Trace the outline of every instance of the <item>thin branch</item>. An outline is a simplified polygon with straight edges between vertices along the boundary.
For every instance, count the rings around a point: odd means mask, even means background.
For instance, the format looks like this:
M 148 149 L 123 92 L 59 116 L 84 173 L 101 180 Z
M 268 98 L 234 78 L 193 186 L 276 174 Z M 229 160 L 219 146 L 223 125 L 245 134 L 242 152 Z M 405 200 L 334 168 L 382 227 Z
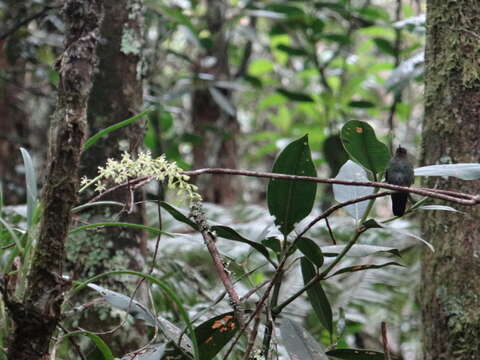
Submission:
M 205 168 L 191 171 L 184 171 L 183 174 L 190 176 L 196 176 L 204 174 L 233 175 L 237 175 L 253 177 L 292 180 L 302 180 L 320 183 L 337 184 L 352 186 L 363 186 L 388 189 L 391 190 L 407 192 L 444 200 L 465 205 L 473 205 L 480 204 L 480 196 L 461 193 L 458 195 L 447 195 L 434 190 L 435 189 L 415 188 L 405 187 L 386 183 L 370 181 L 352 181 L 304 176 L 282 174 L 265 172 L 259 172 L 244 170 L 217 168 Z
M 384 356 L 385 360 L 391 360 L 389 348 L 388 344 L 387 329 L 386 324 L 383 320 L 381 323 L 381 324 L 382 344 L 383 342 Z
M 198 170 L 184 171 L 183 174 L 190 176 L 198 176 L 204 174 L 231 175 L 253 177 L 261 178 L 308 181 L 317 183 L 338 184 L 352 186 L 364 186 L 406 192 L 456 203 L 463 205 L 470 206 L 480 204 L 480 196 L 444 190 L 425 188 L 406 187 L 379 182 L 371 181 L 352 181 L 335 179 L 283 174 L 223 168 L 203 168 Z M 134 184 L 136 188 L 140 187 L 153 180 L 153 177 L 146 176 L 128 181 L 122 184 L 116 185 L 108 189 L 91 199 L 87 203 L 95 202 L 106 195 L 120 188 Z
M 333 243 L 333 245 L 336 245 L 337 243 L 333 232 L 329 222 L 328 217 L 323 218 L 325 219 L 326 224 L 328 231 Z
M 213 261 L 217 272 L 228 294 L 232 304 L 236 317 L 242 327 L 244 323 L 243 315 L 241 311 L 241 304 L 240 299 L 236 291 L 228 273 L 224 266 L 220 253 L 217 248 L 215 243 L 216 239 L 212 233 L 208 231 L 201 231 L 202 236 L 207 247 L 209 251 Z

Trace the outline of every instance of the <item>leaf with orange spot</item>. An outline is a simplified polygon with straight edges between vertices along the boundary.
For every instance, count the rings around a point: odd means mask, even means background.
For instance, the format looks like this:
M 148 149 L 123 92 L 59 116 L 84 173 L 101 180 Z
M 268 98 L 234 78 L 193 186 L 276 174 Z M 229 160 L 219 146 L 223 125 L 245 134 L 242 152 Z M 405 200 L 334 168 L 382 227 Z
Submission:
M 200 360 L 208 360 L 213 359 L 218 352 L 225 346 L 238 331 L 238 327 L 233 312 L 229 312 L 214 317 L 206 321 L 195 328 L 195 333 L 199 348 Z M 177 350 L 168 353 L 167 356 L 178 356 L 182 354 Z M 184 357 L 179 357 L 182 359 L 187 359 Z

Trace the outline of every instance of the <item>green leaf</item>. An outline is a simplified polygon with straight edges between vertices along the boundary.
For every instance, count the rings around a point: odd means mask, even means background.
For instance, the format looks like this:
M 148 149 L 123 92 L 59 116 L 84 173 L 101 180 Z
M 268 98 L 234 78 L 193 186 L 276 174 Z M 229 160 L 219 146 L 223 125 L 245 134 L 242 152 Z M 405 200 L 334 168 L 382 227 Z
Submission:
M 347 348 L 343 349 L 334 349 L 326 352 L 329 357 L 333 357 L 337 359 L 348 360 L 384 360 L 385 356 L 383 353 L 375 351 L 370 350 L 358 349 L 350 349 Z
M 73 331 L 68 333 L 63 336 L 63 339 L 65 339 L 72 336 L 79 335 L 84 335 L 90 338 L 95 344 L 101 353 L 102 353 L 104 360 L 114 360 L 113 354 L 107 344 L 97 335 L 91 332 L 82 330 L 76 330 L 78 331 Z
M 305 56 L 309 54 L 302 48 L 297 48 L 293 47 L 283 44 L 279 44 L 276 48 L 279 50 L 284 52 L 292 56 Z
M 179 210 L 173 206 L 163 201 L 162 201 L 158 204 L 163 208 L 175 219 L 185 224 L 198 231 L 199 229 L 195 222 L 190 219 L 186 216 Z
M 274 251 L 277 255 L 279 255 L 281 251 L 281 243 L 279 239 L 275 237 L 268 237 L 268 238 L 261 241 L 262 244 L 267 247 Z
M 378 264 L 369 264 L 353 266 L 346 267 L 341 269 L 330 275 L 330 277 L 343 273 L 351 272 L 364 271 L 364 270 L 377 269 L 382 268 L 388 266 L 398 266 L 403 267 L 405 266 L 396 262 L 386 262 L 388 263 Z
M 374 38 L 373 40 L 379 50 L 389 55 L 394 56 L 396 55 L 396 51 L 392 44 L 389 40 L 382 38 Z
M 35 169 L 33 165 L 33 162 L 27 150 L 23 148 L 20 148 L 25 168 L 26 193 L 27 201 L 27 221 L 28 229 L 31 229 L 34 221 L 34 215 L 37 204 L 37 179 Z
M 350 101 L 348 105 L 348 106 L 358 108 L 371 108 L 375 107 L 375 104 L 369 101 L 363 100 L 359 100 L 355 101 Z
M 214 317 L 206 321 L 195 328 L 195 334 L 199 347 L 200 360 L 209 360 L 215 358 L 216 354 L 227 344 L 238 331 L 238 325 L 233 312 L 229 312 Z M 172 358 L 184 360 L 189 359 L 177 347 L 168 351 L 162 359 L 168 359 Z M 174 339 L 178 339 L 182 331 L 175 327 L 173 337 Z M 185 349 L 182 345 L 182 349 L 186 350 L 190 354 L 192 349 Z M 171 336 L 169 340 L 173 340 Z
M 106 128 L 101 130 L 91 137 L 85 141 L 83 147 L 83 151 L 86 151 L 88 149 L 96 142 L 102 137 L 112 132 L 128 125 L 140 119 L 155 109 L 148 109 L 128 119 L 121 121 Z
M 312 240 L 303 236 L 297 243 L 297 248 L 314 264 L 318 267 L 322 266 L 324 262 L 323 254 L 321 248 Z
M 309 215 L 313 207 L 317 185 L 313 182 L 276 179 L 271 179 L 268 185 L 267 195 L 269 211 L 271 215 L 275 217 L 275 222 L 279 227 L 281 232 L 285 235 L 289 234 L 293 230 L 294 225 Z M 305 136 L 289 144 L 279 155 L 274 164 L 272 172 L 276 173 L 307 176 L 316 176 L 316 171 L 311 158 L 310 149 L 308 143 L 308 135 Z
M 415 169 L 415 176 L 451 176 L 459 178 L 463 180 L 475 180 L 480 178 L 480 163 L 459 163 L 457 164 L 433 165 L 421 167 Z
M 299 359 L 304 360 L 329 360 L 321 344 L 316 341 L 305 329 L 295 322 L 285 317 L 280 324 L 280 333 L 282 336 L 282 342 L 291 358 L 293 360 Z
M 195 330 L 195 332 L 199 346 L 200 360 L 208 360 L 213 359 L 218 352 L 226 345 L 237 332 L 239 328 L 237 321 L 235 319 L 233 312 L 229 312 L 217 316 L 206 321 L 200 325 Z
M 390 159 L 388 147 L 383 143 L 378 140 L 372 127 L 366 122 L 355 120 L 351 120 L 344 125 L 341 131 L 341 138 L 345 148 L 351 159 L 358 163 L 375 174 L 378 174 L 384 172 Z
M 259 252 L 268 260 L 270 261 L 270 257 L 267 249 L 261 244 L 248 239 L 244 237 L 237 232 L 233 229 L 226 226 L 216 225 L 211 227 L 211 230 L 215 232 L 218 237 L 220 237 L 239 242 L 246 243 Z
M 362 225 L 366 228 L 364 229 L 378 228 L 382 228 L 382 226 L 374 219 L 367 219 Z
M 272 72 L 274 70 L 274 66 L 272 62 L 267 59 L 258 59 L 251 62 L 248 69 L 248 74 L 252 76 L 257 76 Z
M 313 98 L 309 95 L 304 93 L 298 92 L 293 92 L 285 89 L 279 88 L 276 91 L 282 95 L 290 100 L 294 101 L 303 102 L 314 102 Z
M 332 312 L 330 304 L 328 299 L 321 286 L 319 282 L 317 282 L 307 290 L 307 294 L 311 304 L 321 324 L 332 334 L 333 329 Z M 308 282 L 315 277 L 316 273 L 315 269 L 311 262 L 305 257 L 301 257 L 301 267 L 303 278 L 304 284 L 310 283 Z
M 305 13 L 301 8 L 284 4 L 278 3 L 272 3 L 274 4 L 266 5 L 265 9 L 279 13 L 284 14 L 290 19 L 295 18 L 301 18 L 305 16 Z
M 21 255 L 24 251 L 20 238 L 16 235 L 14 228 L 12 228 L 12 226 L 0 216 L 0 225 L 3 225 L 3 226 L 7 231 L 12 239 L 15 243 Z
M 332 33 L 330 34 L 324 34 L 322 37 L 332 42 L 335 42 L 341 45 L 347 45 L 351 43 L 351 38 L 343 34 L 338 34 Z
M 365 257 L 377 254 L 381 255 L 383 253 L 387 253 L 383 255 L 393 255 L 398 257 L 402 257 L 398 249 L 390 247 L 378 246 L 372 245 L 354 244 L 347 253 L 346 256 L 353 257 Z M 329 257 L 334 257 L 341 253 L 345 247 L 345 245 L 332 245 L 330 246 L 322 246 L 321 250 L 324 256 Z

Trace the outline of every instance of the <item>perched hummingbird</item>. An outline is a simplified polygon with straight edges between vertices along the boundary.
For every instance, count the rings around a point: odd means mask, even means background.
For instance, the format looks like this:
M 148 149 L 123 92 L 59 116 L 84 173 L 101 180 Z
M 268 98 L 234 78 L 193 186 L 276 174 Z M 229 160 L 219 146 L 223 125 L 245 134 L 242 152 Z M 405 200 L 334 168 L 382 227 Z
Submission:
M 396 151 L 395 156 L 390 160 L 389 165 L 386 171 L 386 182 L 390 184 L 409 187 L 414 181 L 414 173 L 413 166 L 407 156 L 407 150 L 399 146 Z M 401 216 L 404 214 L 409 193 L 405 192 L 398 192 L 391 195 L 392 201 L 392 208 L 394 216 Z

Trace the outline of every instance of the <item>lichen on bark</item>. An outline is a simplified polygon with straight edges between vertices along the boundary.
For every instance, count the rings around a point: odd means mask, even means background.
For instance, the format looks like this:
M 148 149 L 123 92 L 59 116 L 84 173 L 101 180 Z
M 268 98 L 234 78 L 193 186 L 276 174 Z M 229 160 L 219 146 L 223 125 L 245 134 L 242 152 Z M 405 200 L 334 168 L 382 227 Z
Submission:
M 428 0 L 427 6 L 426 86 L 425 91 L 425 116 L 423 134 L 423 164 L 479 162 L 480 158 L 480 60 L 480 7 L 477 0 Z M 421 299 L 424 324 L 424 360 L 476 360 L 480 351 L 480 277 L 471 275 L 480 273 L 480 229 L 478 225 L 480 208 L 462 208 L 468 215 L 439 212 L 426 212 L 422 219 L 423 236 L 435 246 L 435 253 L 424 253 L 422 279 L 423 283 Z M 429 178 L 425 186 L 471 193 L 480 193 L 480 183 L 472 181 L 468 182 L 453 178 Z

